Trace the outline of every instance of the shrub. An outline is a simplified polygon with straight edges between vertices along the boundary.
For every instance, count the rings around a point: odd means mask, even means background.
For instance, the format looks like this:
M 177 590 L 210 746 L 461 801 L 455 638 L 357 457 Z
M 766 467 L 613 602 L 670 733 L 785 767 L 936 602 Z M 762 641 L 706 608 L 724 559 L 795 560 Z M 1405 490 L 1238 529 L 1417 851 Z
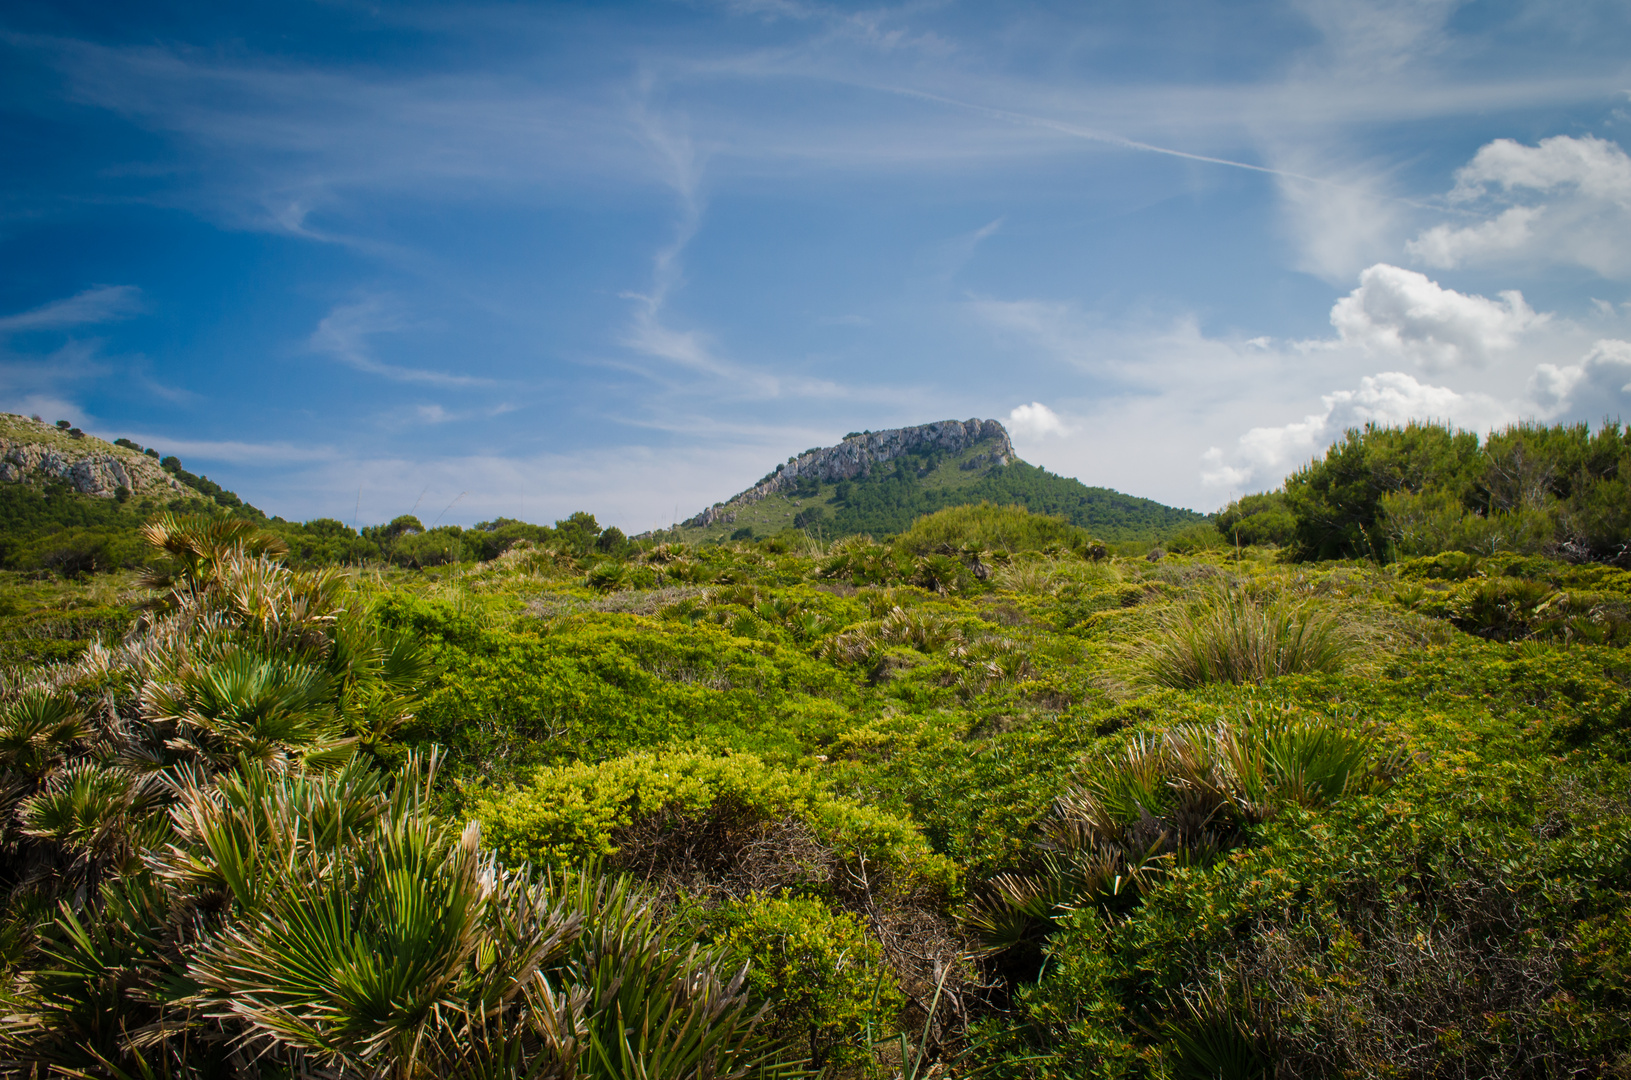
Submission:
M 1175 554 L 1191 554 L 1202 551 L 1223 548 L 1227 542 L 1214 525 L 1196 524 L 1188 527 L 1171 536 L 1164 541 L 1166 550 Z
M 1381 497 L 1381 524 L 1395 554 L 1402 556 L 1424 556 L 1446 551 L 1461 551 L 1488 555 L 1503 552 L 1538 554 L 1552 544 L 1556 524 L 1546 509 L 1525 507 L 1482 515 L 1467 510 L 1449 492 L 1435 491 L 1420 494 L 1396 493 Z
M 830 794 L 809 774 L 771 766 L 752 753 L 721 757 L 678 751 L 657 753 L 641 752 L 595 765 L 580 762 L 536 772 L 530 785 L 479 795 L 474 806 L 494 847 L 512 862 L 566 864 L 617 855 L 621 835 L 655 822 L 674 829 L 682 822 L 729 817 L 737 832 L 724 831 L 727 844 L 761 838 L 772 825 L 795 819 L 847 864 L 869 863 L 903 891 L 948 889 L 955 877 L 950 863 L 932 852 L 917 830 L 905 819 Z
M 855 914 L 833 910 L 816 898 L 754 896 L 741 903 L 722 906 L 710 918 L 712 932 L 747 966 L 751 999 L 768 1007 L 768 1033 L 802 1049 L 815 1069 L 843 1070 L 872 1063 L 871 1044 L 892 1033 L 904 1001 L 879 945 Z
M 1431 487 L 1447 491 L 1458 499 L 1470 489 L 1478 468 L 1479 440 L 1473 433 L 1454 431 L 1443 425 L 1412 422 L 1401 429 L 1368 424 L 1363 430 L 1349 429 L 1324 455 L 1287 479 L 1284 488 L 1287 504 L 1297 519 L 1295 545 L 1302 557 L 1319 559 L 1340 557 L 1383 558 L 1385 538 L 1379 522 L 1382 496 L 1397 492 L 1421 492 Z
M 94 529 L 67 529 L 55 532 L 21 546 L 10 557 L 11 564 L 19 569 L 44 570 L 69 578 L 143 565 L 150 553 L 138 534 L 129 530 Z
M 615 561 L 606 561 L 593 566 L 586 579 L 587 586 L 597 591 L 608 592 L 623 588 L 630 582 L 631 570 L 627 564 Z
M 1286 547 L 1294 540 L 1297 519 L 1289 507 L 1284 492 L 1277 492 L 1248 495 L 1232 502 L 1215 518 L 1214 525 L 1228 544 L 1254 545 Z
M 1087 531 L 1070 524 L 1062 517 L 1034 514 L 1019 506 L 995 506 L 988 502 L 970 506 L 951 507 L 917 519 L 896 541 L 898 549 L 917 555 L 948 549 L 955 550 L 970 545 L 986 549 L 1003 549 L 1009 551 L 1084 548 L 1092 541 Z

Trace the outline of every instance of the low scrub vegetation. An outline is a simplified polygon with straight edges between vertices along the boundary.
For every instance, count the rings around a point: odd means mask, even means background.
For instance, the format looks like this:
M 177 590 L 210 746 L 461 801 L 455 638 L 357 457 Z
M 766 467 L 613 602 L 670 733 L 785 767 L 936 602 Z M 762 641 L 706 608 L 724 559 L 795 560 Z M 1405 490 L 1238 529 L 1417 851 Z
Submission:
M 428 555 L 445 534 L 398 521 L 367 541 L 404 554 L 359 570 L 275 523 L 175 514 L 142 521 L 142 571 L 0 577 L 0 1075 L 24 1077 L 880 1077 L 1613 1076 L 1630 1066 L 1631 1025 L 1631 572 L 1549 542 L 1409 553 L 1396 539 L 1380 558 L 1294 562 L 1305 505 L 1290 491 L 1237 504 L 1231 534 L 1124 555 L 1065 521 L 994 505 L 943 509 L 898 534 L 824 542 L 800 533 L 708 544 L 607 534 L 586 514 L 544 528 L 496 523 L 501 542 Z M 1422 476 L 1409 455 L 1434 446 L 1492 492 L 1486 442 L 1360 435 L 1374 475 Z M 1444 513 L 1437 495 L 1378 493 L 1375 522 Z M 1487 500 L 1473 517 L 1515 513 Z

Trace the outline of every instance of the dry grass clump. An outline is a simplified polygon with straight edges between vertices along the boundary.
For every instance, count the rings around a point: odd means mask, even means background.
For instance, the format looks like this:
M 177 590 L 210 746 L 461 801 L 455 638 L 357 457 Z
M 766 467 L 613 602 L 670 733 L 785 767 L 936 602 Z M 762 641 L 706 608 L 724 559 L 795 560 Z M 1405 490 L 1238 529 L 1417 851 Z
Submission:
M 880 618 L 864 621 L 824 642 L 819 652 L 822 657 L 836 663 L 858 663 L 891 646 L 903 646 L 930 653 L 962 644 L 962 635 L 952 624 L 934 613 L 922 610 L 907 610 L 895 605 Z
M 1000 590 L 1026 595 L 1058 597 L 1082 589 L 1117 584 L 1124 580 L 1123 572 L 1109 562 L 1085 562 L 1081 559 L 1062 557 L 1019 557 L 993 571 L 992 581 Z
M 1191 606 L 1162 618 L 1150 636 L 1132 648 L 1139 684 L 1188 690 L 1212 683 L 1260 684 L 1279 675 L 1337 673 L 1361 662 L 1366 648 L 1378 643 L 1376 631 L 1358 625 L 1350 615 L 1318 600 L 1254 597 L 1237 590 L 1216 590 Z

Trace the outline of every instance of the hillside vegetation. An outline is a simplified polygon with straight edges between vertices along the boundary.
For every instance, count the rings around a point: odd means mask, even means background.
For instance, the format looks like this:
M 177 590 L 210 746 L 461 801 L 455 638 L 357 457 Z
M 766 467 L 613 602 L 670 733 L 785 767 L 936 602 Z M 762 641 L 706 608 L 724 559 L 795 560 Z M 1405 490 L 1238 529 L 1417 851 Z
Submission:
M 1288 550 L 1193 539 L 1165 558 L 1121 557 L 1069 520 L 987 505 L 943 508 L 886 540 L 785 531 L 757 542 L 630 541 L 581 514 L 548 528 L 511 522 L 447 533 L 400 520 L 376 531 L 165 515 L 144 527 L 147 571 L 0 579 L 0 768 L 3 772 L 0 1071 L 14 1076 L 675 1077 L 1423 1077 L 1620 1075 L 1631 1060 L 1631 571 L 1537 554 L 1449 551 L 1394 561 L 1286 562 Z M 416 556 L 344 568 L 364 546 Z M 1267 513 L 1302 513 L 1288 492 Z
M 746 492 L 716 506 L 724 511 L 720 519 L 706 524 L 689 521 L 678 530 L 679 538 L 692 543 L 714 540 L 762 538 L 794 527 L 826 541 L 854 535 L 888 536 L 904 531 L 919 517 L 949 507 L 980 504 L 1016 505 L 1038 514 L 1057 515 L 1109 542 L 1151 542 L 1183 528 L 1205 522 L 1205 515 L 1065 478 L 1012 458 L 1006 434 L 993 420 L 984 423 L 997 433 L 955 451 L 923 444 L 849 479 L 827 480 L 808 474 L 763 498 L 749 498 Z M 804 458 L 821 451 L 805 451 Z

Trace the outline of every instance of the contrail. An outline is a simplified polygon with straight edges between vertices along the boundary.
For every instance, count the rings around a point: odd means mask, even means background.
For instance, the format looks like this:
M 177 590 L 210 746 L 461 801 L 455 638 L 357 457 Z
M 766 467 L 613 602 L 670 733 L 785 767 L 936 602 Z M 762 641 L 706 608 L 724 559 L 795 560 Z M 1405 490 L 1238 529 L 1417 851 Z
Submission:
M 1085 128 L 1055 120 L 960 100 L 911 88 L 885 85 L 877 88 L 887 92 L 949 106 L 1011 123 L 1050 130 L 1075 137 L 1129 149 L 1255 172 L 1363 194 L 1424 209 L 1462 213 L 1466 211 L 1395 196 L 1388 196 L 1366 191 L 1325 178 L 1224 158 L 1190 152 L 1143 142 L 1114 133 Z

